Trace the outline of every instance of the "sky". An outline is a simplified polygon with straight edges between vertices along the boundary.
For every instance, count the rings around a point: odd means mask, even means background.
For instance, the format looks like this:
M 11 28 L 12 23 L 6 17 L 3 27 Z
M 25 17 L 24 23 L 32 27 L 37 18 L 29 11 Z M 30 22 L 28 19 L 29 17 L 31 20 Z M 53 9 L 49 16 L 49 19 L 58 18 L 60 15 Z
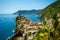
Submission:
M 57 0 L 0 0 L 0 14 L 12 14 L 18 11 L 19 10 L 29 10 L 36 9 L 36 10 L 40 9 L 44 9 L 45 8 L 52 3 L 56 1 Z

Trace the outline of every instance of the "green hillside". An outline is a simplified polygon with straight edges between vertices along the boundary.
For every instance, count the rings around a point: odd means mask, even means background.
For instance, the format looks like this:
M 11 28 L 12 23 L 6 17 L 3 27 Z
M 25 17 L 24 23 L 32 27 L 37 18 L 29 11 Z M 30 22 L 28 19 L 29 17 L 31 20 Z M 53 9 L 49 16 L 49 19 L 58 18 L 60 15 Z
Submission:
M 49 25 L 49 28 L 50 26 L 52 27 L 50 28 L 50 37 L 49 38 L 50 38 L 50 40 L 60 40 L 60 0 L 55 1 L 54 3 L 51 4 L 48 6 L 40 13 L 39 17 L 43 19 L 43 22 L 45 25 Z M 51 30 L 54 30 L 54 31 L 51 31 Z M 50 24 L 52 24 L 50 25 Z M 52 20 L 51 19 L 52 19 Z M 50 21 L 49 21 L 50 20 Z M 51 21 L 51 22 L 50 21 Z M 52 26 L 51 25 L 52 25 Z M 52 29 L 53 28 L 53 29 Z
M 53 3 L 48 6 L 40 13 L 39 17 L 43 18 L 46 17 L 51 18 L 56 14 L 59 12 L 60 12 L 60 0 L 57 0 L 57 1 Z

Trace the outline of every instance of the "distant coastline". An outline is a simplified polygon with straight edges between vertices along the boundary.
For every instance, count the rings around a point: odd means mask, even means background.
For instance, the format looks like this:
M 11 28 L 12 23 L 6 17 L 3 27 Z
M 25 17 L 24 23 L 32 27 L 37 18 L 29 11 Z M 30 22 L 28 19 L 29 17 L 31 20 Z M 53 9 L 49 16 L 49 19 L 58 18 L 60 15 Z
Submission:
M 20 14 L 18 15 L 23 14 L 38 14 L 44 9 L 40 9 L 38 10 L 33 9 L 31 10 L 19 10 L 16 12 L 12 14 Z

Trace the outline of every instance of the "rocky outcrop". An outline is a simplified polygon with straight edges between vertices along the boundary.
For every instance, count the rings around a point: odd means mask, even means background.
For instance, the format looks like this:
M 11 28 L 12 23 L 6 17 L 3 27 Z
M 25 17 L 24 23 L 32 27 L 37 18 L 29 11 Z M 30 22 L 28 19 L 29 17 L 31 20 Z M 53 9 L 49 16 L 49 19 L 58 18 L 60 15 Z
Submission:
M 20 16 L 16 18 L 16 28 L 14 33 L 16 34 L 14 36 L 9 38 L 8 40 L 32 40 L 33 38 L 36 34 L 37 30 L 44 27 L 42 23 L 36 22 L 31 22 L 33 21 L 22 16 Z

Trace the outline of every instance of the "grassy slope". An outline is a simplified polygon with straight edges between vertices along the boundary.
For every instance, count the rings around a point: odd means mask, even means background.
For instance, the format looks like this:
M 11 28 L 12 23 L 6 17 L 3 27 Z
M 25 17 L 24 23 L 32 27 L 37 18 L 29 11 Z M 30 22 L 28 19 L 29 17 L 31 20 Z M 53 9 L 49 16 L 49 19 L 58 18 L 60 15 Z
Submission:
M 60 1 L 57 1 L 51 4 L 47 7 L 40 13 L 39 17 L 44 18 L 45 17 L 52 18 L 53 16 L 59 12 L 60 12 Z

